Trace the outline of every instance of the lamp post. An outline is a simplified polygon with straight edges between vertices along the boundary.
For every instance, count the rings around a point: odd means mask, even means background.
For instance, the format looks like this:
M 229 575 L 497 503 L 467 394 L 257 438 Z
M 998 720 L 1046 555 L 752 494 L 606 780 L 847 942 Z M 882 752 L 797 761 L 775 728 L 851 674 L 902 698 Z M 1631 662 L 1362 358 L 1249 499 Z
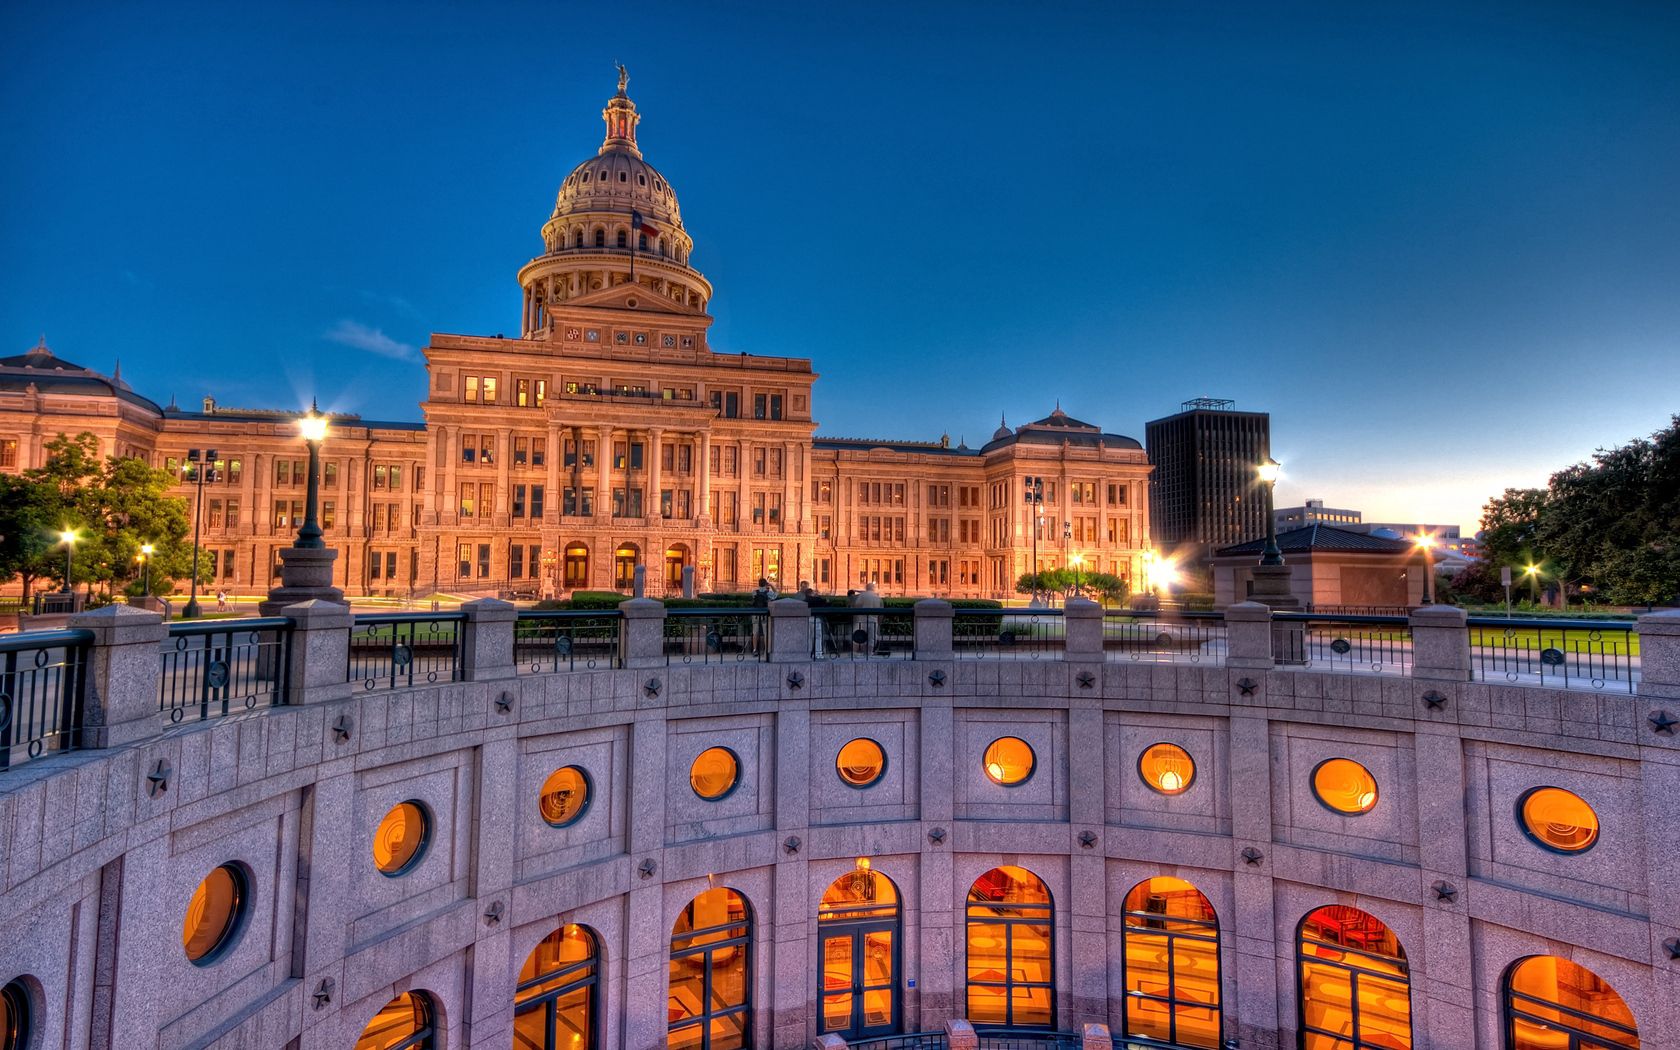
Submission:
M 1414 539 L 1414 543 L 1423 553 L 1425 573 L 1423 582 L 1422 605 L 1433 605 L 1432 587 L 1433 579 L 1432 550 L 1435 544 L 1435 537 L 1428 533 L 1419 533 Z
M 1039 569 L 1037 561 L 1037 544 L 1042 505 L 1044 500 L 1042 477 L 1026 476 L 1024 480 L 1024 502 L 1031 508 L 1032 526 L 1032 562 L 1031 566 L 1032 590 L 1031 604 L 1036 606 L 1038 602 L 1039 586 Z
M 1075 596 L 1082 596 L 1082 577 L 1081 573 L 1083 561 L 1083 555 L 1075 552 L 1070 559 L 1070 563 L 1074 569 L 1075 573 Z
M 1275 484 L 1281 470 L 1281 464 L 1269 457 L 1257 466 L 1257 473 L 1266 487 L 1265 515 L 1266 525 L 1266 544 L 1259 564 L 1269 566 L 1280 566 L 1284 564 L 1283 556 L 1277 544 L 1276 535 L 1274 507 L 1274 496 Z
M 138 558 L 141 562 L 143 567 L 143 592 L 145 597 L 150 598 L 149 576 L 150 562 L 155 549 L 154 545 L 148 543 L 141 546 Z
M 307 549 L 321 549 L 325 546 L 318 518 L 320 461 L 319 456 L 320 446 L 328 432 L 328 419 L 319 413 L 313 401 L 309 414 L 298 420 L 299 430 L 308 447 L 309 455 L 304 524 L 299 528 L 293 547 Z
M 1539 565 L 1530 562 L 1525 569 L 1525 575 L 1530 581 L 1534 604 L 1538 607 L 1539 601 L 1539 583 L 1540 569 Z
M 217 451 L 213 449 L 189 449 L 187 455 L 188 466 L 186 472 L 197 488 L 194 523 L 193 551 L 189 599 L 183 611 L 183 617 L 196 618 L 202 614 L 198 598 L 199 572 L 199 547 L 204 494 L 203 487 L 206 480 L 216 480 L 214 464 L 217 460 Z
M 73 548 L 77 538 L 75 530 L 62 530 L 59 535 L 60 541 L 65 547 L 66 568 L 65 568 L 63 592 L 68 597 L 72 592 Z

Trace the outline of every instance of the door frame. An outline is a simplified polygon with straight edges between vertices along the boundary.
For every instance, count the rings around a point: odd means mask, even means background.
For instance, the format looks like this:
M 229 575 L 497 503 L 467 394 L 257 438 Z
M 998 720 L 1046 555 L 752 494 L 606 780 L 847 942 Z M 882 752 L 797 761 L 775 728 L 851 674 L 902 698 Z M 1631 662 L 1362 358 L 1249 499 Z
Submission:
M 849 1041 L 870 1039 L 898 1034 L 902 1029 L 902 914 L 886 918 L 819 921 L 818 934 L 818 969 L 817 1019 L 819 1034 L 838 1034 Z M 886 1026 L 865 1027 L 862 1023 L 864 976 L 863 963 L 866 934 L 884 931 L 892 935 L 891 973 L 888 988 L 891 998 L 891 1017 Z M 852 1013 L 848 1027 L 840 1029 L 825 1028 L 824 1000 L 830 993 L 822 985 L 824 974 L 822 958 L 827 939 L 846 936 L 852 938 Z

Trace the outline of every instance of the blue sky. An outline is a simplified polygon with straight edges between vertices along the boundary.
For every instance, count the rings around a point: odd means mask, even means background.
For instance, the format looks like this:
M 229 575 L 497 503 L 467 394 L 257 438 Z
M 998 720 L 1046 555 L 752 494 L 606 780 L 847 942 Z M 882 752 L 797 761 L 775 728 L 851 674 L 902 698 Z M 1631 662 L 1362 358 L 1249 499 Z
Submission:
M 645 151 L 678 191 L 699 267 L 714 282 L 717 349 L 811 357 L 822 376 L 815 408 L 823 434 L 985 441 L 1003 413 L 1013 425 L 1062 407 L 1126 435 L 1194 395 L 1221 396 L 1272 414 L 1281 503 L 1317 495 L 1375 518 L 1473 523 L 1483 498 L 1666 424 L 1680 397 L 1680 4 L 1149 4 L 445 4 L 5 4 L 1 10 L 0 351 L 19 353 L 44 332 L 61 356 L 106 370 L 120 357 L 126 380 L 157 399 L 276 407 L 320 402 L 375 418 L 417 419 L 424 375 L 414 358 L 430 332 L 514 333 L 521 304 L 514 271 L 535 252 L 560 178 L 598 146 L 616 59 L 629 65 Z

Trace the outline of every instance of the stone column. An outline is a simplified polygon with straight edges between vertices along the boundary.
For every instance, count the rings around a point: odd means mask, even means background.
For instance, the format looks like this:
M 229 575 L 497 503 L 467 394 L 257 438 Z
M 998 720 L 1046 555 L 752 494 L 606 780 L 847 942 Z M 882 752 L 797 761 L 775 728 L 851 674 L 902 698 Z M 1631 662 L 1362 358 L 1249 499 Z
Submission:
M 458 469 L 460 458 L 459 444 L 460 428 L 456 426 L 439 426 L 437 432 L 437 439 L 443 450 L 443 464 L 442 471 L 443 489 L 438 502 L 436 518 L 439 524 L 455 522 L 459 511 L 458 496 Z
M 1433 605 L 1412 609 L 1408 620 L 1412 637 L 1412 677 L 1422 679 L 1465 682 L 1471 679 L 1470 651 L 1466 612 L 1457 606 Z
M 1231 668 L 1259 669 L 1268 670 L 1274 666 L 1272 635 L 1271 610 L 1261 603 L 1249 601 L 1236 603 L 1227 607 L 1224 612 L 1227 637 L 1226 667 Z
M 665 666 L 664 637 L 665 608 L 662 602 L 641 596 L 621 602 L 618 607 L 622 613 L 620 651 L 624 668 L 645 668 Z
M 465 616 L 463 646 L 463 678 L 467 681 L 501 680 L 513 677 L 516 671 L 513 658 L 515 625 L 518 610 L 512 603 L 495 599 L 480 599 L 464 603 L 460 608 Z
M 811 620 L 807 603 L 801 599 L 779 598 L 769 604 L 769 662 L 774 663 L 791 663 L 805 661 L 811 659 Z
M 1102 607 L 1098 602 L 1088 599 L 1076 597 L 1067 599 L 1064 606 L 1065 648 L 1064 659 L 1100 661 L 1104 659 L 1104 615 Z
M 558 520 L 563 504 L 559 470 L 563 455 L 563 434 L 558 426 L 552 423 L 548 427 L 546 442 L 547 446 L 545 453 L 546 483 L 544 521 Z
M 1637 695 L 1680 700 L 1680 610 L 1670 610 L 1665 612 L 1644 614 L 1638 617 L 1636 628 L 1640 646 L 1640 666 L 1641 676 L 1637 686 Z
M 603 424 L 596 427 L 597 435 L 595 515 L 597 519 L 609 517 L 611 513 L 612 495 L 611 480 L 613 428 L 609 425 Z
M 644 507 L 645 517 L 658 519 L 662 517 L 660 498 L 660 492 L 662 476 L 661 451 L 663 432 L 662 428 L 649 428 L 648 434 L 649 453 L 650 457 L 647 469 L 648 489 L 647 498 L 649 502 Z
M 913 635 L 914 655 L 916 659 L 949 660 L 954 657 L 953 640 L 954 608 L 949 601 L 937 599 L 925 599 L 916 602 L 913 608 Z
M 498 523 L 498 519 L 511 514 L 510 468 L 512 455 L 513 431 L 508 428 L 499 428 L 496 433 L 497 448 L 495 501 L 491 511 L 489 525 L 493 527 Z M 485 508 L 480 507 L 480 515 L 485 517 Z
M 162 670 L 161 647 L 167 633 L 161 614 L 123 605 L 112 605 L 69 617 L 69 628 L 91 631 L 94 637 L 86 659 L 84 700 L 80 746 L 86 750 L 120 746 L 157 734 L 163 727 L 159 717 L 159 681 Z
M 698 454 L 699 458 L 696 468 L 699 505 L 696 509 L 695 518 L 709 521 L 710 509 L 709 499 L 710 493 L 710 436 L 708 431 L 702 430 L 699 434 Z
M 292 624 L 292 633 L 288 655 L 288 702 L 293 705 L 322 703 L 345 698 L 351 693 L 347 677 L 349 661 L 349 636 L 353 621 L 347 605 L 323 600 L 310 600 L 284 607 L 281 612 Z

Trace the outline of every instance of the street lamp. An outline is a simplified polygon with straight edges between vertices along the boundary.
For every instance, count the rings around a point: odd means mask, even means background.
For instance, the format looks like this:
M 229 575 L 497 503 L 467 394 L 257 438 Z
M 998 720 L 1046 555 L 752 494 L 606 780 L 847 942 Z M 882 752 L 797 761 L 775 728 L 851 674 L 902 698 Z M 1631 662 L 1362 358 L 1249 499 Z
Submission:
M 1433 584 L 1433 573 L 1432 550 L 1436 543 L 1436 539 L 1432 534 L 1420 532 L 1414 539 L 1415 545 L 1422 551 L 1424 558 L 1425 575 L 1423 581 L 1422 604 L 1427 605 L 1433 604 L 1432 588 Z
M 73 548 L 77 538 L 76 532 L 72 530 L 60 531 L 59 538 L 65 549 L 66 565 L 64 579 L 63 593 L 67 596 L 72 593 Z
M 1262 557 L 1259 564 L 1267 566 L 1280 566 L 1284 564 L 1283 556 L 1277 544 L 1274 509 L 1274 494 L 1275 484 L 1281 471 L 1281 464 L 1269 457 L 1256 467 L 1259 478 L 1266 486 L 1265 516 L 1266 524 L 1266 541 Z
M 204 495 L 203 488 L 205 482 L 218 480 L 214 467 L 218 455 L 215 449 L 188 449 L 187 464 L 182 467 L 189 480 L 195 483 L 197 490 L 194 523 L 193 553 L 189 599 L 183 611 L 183 617 L 196 618 L 202 613 L 197 594 L 199 581 L 199 547 Z
M 1032 524 L 1032 562 L 1031 566 L 1032 590 L 1031 604 L 1036 606 L 1038 602 L 1039 584 L 1039 569 L 1037 559 L 1037 544 L 1042 505 L 1044 501 L 1043 484 L 1043 477 L 1027 476 L 1023 478 L 1024 488 L 1024 502 L 1031 508 Z
M 1082 582 L 1081 571 L 1083 563 L 1083 558 L 1082 554 L 1076 553 L 1070 557 L 1070 563 L 1075 571 L 1075 595 L 1082 595 Z
M 1535 605 L 1537 606 L 1539 602 L 1539 584 L 1538 582 L 1541 570 L 1539 565 L 1530 562 L 1525 569 L 1525 576 L 1530 580 L 1531 588 Z
M 145 597 L 150 598 L 149 575 L 151 557 L 155 550 L 154 544 L 142 544 L 137 560 L 142 563 L 144 576 L 143 589 Z
M 320 549 L 325 546 L 318 517 L 320 463 L 319 456 L 320 445 L 328 434 L 328 419 L 320 414 L 313 400 L 310 412 L 298 420 L 299 431 L 309 448 L 309 457 L 304 524 L 300 527 L 293 545 L 297 548 Z

